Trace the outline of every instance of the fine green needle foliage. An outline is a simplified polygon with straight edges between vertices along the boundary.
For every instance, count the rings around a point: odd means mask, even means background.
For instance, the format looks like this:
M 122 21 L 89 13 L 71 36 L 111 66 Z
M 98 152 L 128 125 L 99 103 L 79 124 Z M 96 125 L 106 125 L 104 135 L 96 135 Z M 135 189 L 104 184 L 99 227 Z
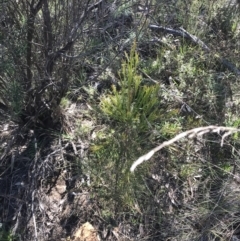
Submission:
M 136 44 L 134 44 L 130 51 L 130 55 L 126 55 L 126 61 L 123 62 L 121 70 L 119 73 L 121 90 L 119 92 L 114 86 L 112 93 L 106 95 L 101 98 L 100 107 L 103 112 L 110 118 L 119 122 L 136 126 L 142 130 L 148 129 L 148 123 L 153 123 L 158 117 L 158 108 L 160 100 L 158 95 L 159 89 L 159 85 L 154 85 L 148 86 L 141 84 L 142 78 L 138 73 L 137 69 L 139 64 L 139 57 L 136 51 Z
M 125 53 L 125 60 L 122 64 L 119 74 L 120 78 L 120 91 L 113 86 L 111 93 L 107 93 L 100 98 L 100 109 L 106 118 L 106 127 L 102 134 L 98 133 L 96 140 L 91 147 L 91 160 L 89 163 L 92 171 L 93 181 L 96 185 L 101 187 L 97 194 L 104 204 L 107 199 L 112 200 L 112 206 L 104 206 L 104 210 L 113 217 L 118 213 L 125 212 L 129 212 L 136 213 L 135 206 L 137 200 L 141 200 L 145 196 L 150 196 L 151 194 L 145 185 L 142 177 L 147 175 L 150 166 L 146 164 L 133 176 L 129 170 L 132 161 L 138 154 L 141 149 L 145 150 L 149 145 L 145 141 L 149 136 L 152 129 L 158 121 L 160 114 L 159 106 L 160 100 L 159 91 L 159 85 L 144 85 L 142 82 L 142 76 L 138 74 L 139 56 L 136 50 L 136 42 L 132 47 L 129 55 Z M 106 214 L 102 213 L 103 217 Z
M 3 241 L 12 241 L 17 239 L 14 239 L 12 234 L 11 233 L 11 232 L 6 231 L 2 228 L 0 228 L 0 240 Z

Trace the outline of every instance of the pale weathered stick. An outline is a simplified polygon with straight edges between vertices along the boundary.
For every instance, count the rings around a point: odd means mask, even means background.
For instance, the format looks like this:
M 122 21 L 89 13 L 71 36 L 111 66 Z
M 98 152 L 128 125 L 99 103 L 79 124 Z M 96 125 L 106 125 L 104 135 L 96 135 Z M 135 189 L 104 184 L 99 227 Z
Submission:
M 207 133 L 214 133 L 227 132 L 222 136 L 222 140 L 221 145 L 223 145 L 223 140 L 229 135 L 236 132 L 240 132 L 240 129 L 232 128 L 233 127 L 213 126 L 208 126 L 206 127 L 201 127 L 192 129 L 185 132 L 183 132 L 177 135 L 173 138 L 171 140 L 163 142 L 162 144 L 156 147 L 146 154 L 137 159 L 132 165 L 130 169 L 131 172 L 133 172 L 137 166 L 141 164 L 145 161 L 149 160 L 154 154 L 163 148 L 167 146 L 171 145 L 176 142 L 185 137 L 192 138 L 196 136 L 200 136 Z

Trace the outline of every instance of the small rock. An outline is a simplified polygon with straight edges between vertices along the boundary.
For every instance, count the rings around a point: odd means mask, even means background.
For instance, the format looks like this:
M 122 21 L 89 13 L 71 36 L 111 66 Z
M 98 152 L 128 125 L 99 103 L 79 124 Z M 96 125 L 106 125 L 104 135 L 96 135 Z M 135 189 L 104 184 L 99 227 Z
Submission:
M 97 230 L 88 222 L 86 222 L 76 231 L 74 235 L 74 239 L 71 241 L 100 241 L 99 236 L 98 238 Z

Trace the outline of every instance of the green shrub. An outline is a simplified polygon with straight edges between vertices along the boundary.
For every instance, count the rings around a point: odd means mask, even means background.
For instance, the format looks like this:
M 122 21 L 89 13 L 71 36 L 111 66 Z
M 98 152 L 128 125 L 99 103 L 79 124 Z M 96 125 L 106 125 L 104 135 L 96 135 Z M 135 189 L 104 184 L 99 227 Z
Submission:
M 143 198 L 144 195 L 151 195 L 148 190 L 143 177 L 147 175 L 149 169 L 149 165 L 143 165 L 134 176 L 130 172 L 130 167 L 133 160 L 142 152 L 146 151 L 150 144 L 145 143 L 149 137 L 154 125 L 158 122 L 159 116 L 159 105 L 160 101 L 159 92 L 159 85 L 143 85 L 141 76 L 138 73 L 139 58 L 136 49 L 136 44 L 134 44 L 128 56 L 126 53 L 126 58 L 119 73 L 121 90 L 117 90 L 113 85 L 112 93 L 107 93 L 100 98 L 100 110 L 104 115 L 106 120 L 106 127 L 97 133 L 96 139 L 91 147 L 90 162 L 92 172 L 93 182 L 96 186 L 100 187 L 97 191 L 97 195 L 103 205 L 103 212 L 113 216 L 117 213 L 121 213 L 126 211 L 136 213 L 136 203 Z M 112 200 L 111 205 L 109 205 L 109 200 Z
M 138 75 L 137 70 L 139 62 L 139 57 L 136 51 L 136 44 L 134 44 L 132 48 L 129 57 L 126 53 L 126 61 L 122 63 L 122 68 L 119 74 L 120 78 L 120 83 L 121 89 L 119 92 L 113 85 L 113 90 L 111 94 L 107 94 L 102 97 L 100 103 L 100 108 L 105 115 L 111 119 L 119 123 L 129 125 L 137 128 L 140 130 L 145 130 L 149 128 L 148 124 L 150 124 L 157 120 L 159 116 L 158 113 L 159 112 L 158 108 L 160 101 L 160 97 L 158 96 L 159 90 L 159 85 L 154 85 L 150 86 L 142 85 L 142 79 L 140 75 Z
M 7 231 L 3 228 L 0 228 L 0 240 L 3 241 L 13 241 L 14 239 L 12 234 L 10 233 L 12 232 Z

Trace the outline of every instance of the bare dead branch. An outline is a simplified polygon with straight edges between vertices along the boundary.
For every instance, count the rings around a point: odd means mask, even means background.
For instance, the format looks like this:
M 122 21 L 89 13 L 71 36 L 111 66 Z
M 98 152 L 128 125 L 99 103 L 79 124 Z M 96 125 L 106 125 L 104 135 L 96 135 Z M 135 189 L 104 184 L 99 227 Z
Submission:
M 210 51 L 209 47 L 202 41 L 197 37 L 189 33 L 184 29 L 181 27 L 180 26 L 180 30 L 185 34 L 186 34 L 186 36 L 190 39 L 196 44 L 200 46 L 206 51 Z
M 98 2 L 94 4 L 89 6 L 90 2 L 90 0 L 87 1 L 86 6 L 79 20 L 78 21 L 73 27 L 68 38 L 68 41 L 65 46 L 54 53 L 53 52 L 47 62 L 47 69 L 51 74 L 54 64 L 61 55 L 64 55 L 67 51 L 71 49 L 71 48 L 74 44 L 78 36 L 77 32 L 81 25 L 88 15 L 89 12 L 98 7 L 102 4 L 103 0 L 99 0 Z
M 171 34 L 175 36 L 180 36 L 180 37 L 189 39 L 196 44 L 200 46 L 206 51 L 210 51 L 209 47 L 202 41 L 197 37 L 189 33 L 184 29 L 180 27 L 180 30 L 176 30 L 171 28 L 155 25 L 149 25 L 149 28 L 156 31 L 156 30 L 158 31 L 165 32 Z
M 179 30 L 177 30 L 170 28 L 162 26 L 154 25 L 150 24 L 152 25 L 147 26 L 152 30 L 161 32 L 170 33 L 168 34 L 173 34 L 175 36 L 179 36 L 184 38 L 188 38 L 188 36 L 186 34 Z
M 211 53 L 212 52 L 210 48 L 201 40 L 197 37 L 191 34 L 181 27 L 179 29 L 181 30 L 176 30 L 171 28 L 155 25 L 150 25 L 148 26 L 151 30 L 163 32 L 171 34 L 175 36 L 179 36 L 190 40 L 195 44 L 200 46 L 203 50 L 209 53 L 209 52 Z M 229 70 L 235 74 L 239 76 L 240 76 L 240 71 L 235 65 L 231 63 L 227 60 L 218 56 L 216 53 L 215 56 L 219 62 Z
M 192 138 L 197 136 L 201 136 L 207 133 L 217 133 L 224 132 L 226 133 L 222 136 L 222 140 L 221 145 L 223 145 L 223 142 L 226 137 L 231 134 L 236 132 L 240 132 L 240 129 L 230 127 L 216 126 L 208 126 L 206 127 L 201 127 L 192 129 L 181 133 L 177 135 L 173 138 L 169 140 L 164 142 L 160 145 L 156 147 L 150 151 L 146 154 L 137 159 L 132 165 L 130 169 L 131 173 L 132 172 L 136 169 L 137 166 L 141 164 L 145 161 L 149 160 L 154 154 L 165 147 L 169 146 L 178 141 L 186 137 L 188 138 Z
M 44 40 L 46 48 L 45 49 L 45 56 L 48 56 L 49 51 L 53 50 L 52 49 L 53 42 L 52 29 L 52 24 L 50 14 L 48 3 L 47 1 L 46 1 L 43 6 L 42 10 L 43 14 L 43 18 L 44 22 L 43 31 Z
M 32 66 L 32 43 L 34 32 L 35 17 L 41 8 L 43 4 L 46 0 L 40 0 L 34 8 L 33 4 L 34 6 L 34 2 L 33 0 L 30 6 L 30 12 L 27 21 L 27 53 L 26 57 L 28 69 L 27 67 L 27 89 L 30 89 L 32 82 L 32 76 L 33 76 L 31 68 Z

